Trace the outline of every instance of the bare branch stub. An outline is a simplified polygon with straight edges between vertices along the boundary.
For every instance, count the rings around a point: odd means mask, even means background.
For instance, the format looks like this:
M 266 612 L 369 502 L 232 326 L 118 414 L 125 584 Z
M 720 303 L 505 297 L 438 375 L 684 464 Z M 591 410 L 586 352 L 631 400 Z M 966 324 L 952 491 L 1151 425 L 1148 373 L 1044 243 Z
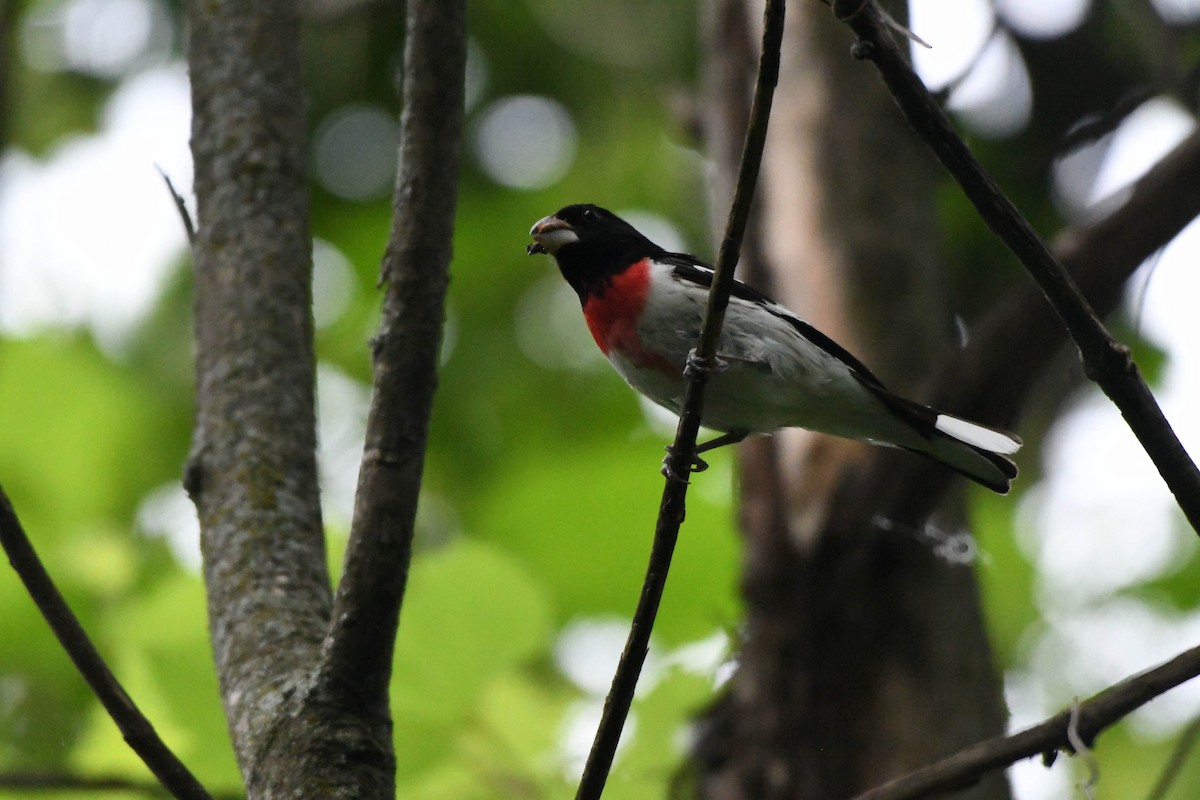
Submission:
M 190 245 L 194 245 L 196 238 L 195 226 L 183 196 L 178 191 L 170 177 L 162 167 L 156 165 L 157 170 L 164 181 L 179 215 Z

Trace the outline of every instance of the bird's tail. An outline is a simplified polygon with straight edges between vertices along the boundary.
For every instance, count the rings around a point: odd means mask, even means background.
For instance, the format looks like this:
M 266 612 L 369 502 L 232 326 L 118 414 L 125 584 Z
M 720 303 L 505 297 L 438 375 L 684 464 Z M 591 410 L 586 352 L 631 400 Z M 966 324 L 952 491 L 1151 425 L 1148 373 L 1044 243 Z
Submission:
M 1018 475 L 1017 466 L 1007 456 L 1017 451 L 1022 445 L 1020 438 L 1008 432 L 975 423 L 943 413 L 938 413 L 932 431 L 921 447 L 910 448 L 923 453 L 982 485 L 1004 495 L 1009 491 L 1011 481 Z

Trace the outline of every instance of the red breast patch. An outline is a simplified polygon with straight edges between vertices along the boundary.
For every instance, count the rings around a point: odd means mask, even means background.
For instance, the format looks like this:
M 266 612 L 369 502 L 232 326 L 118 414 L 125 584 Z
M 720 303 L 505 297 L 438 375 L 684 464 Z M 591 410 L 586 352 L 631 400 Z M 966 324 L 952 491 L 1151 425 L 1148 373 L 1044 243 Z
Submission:
M 643 346 L 637 331 L 638 323 L 648 295 L 650 283 L 650 267 L 648 259 L 642 259 L 613 278 L 603 291 L 590 294 L 583 305 L 583 312 L 590 331 L 599 348 L 606 356 L 615 351 L 639 367 L 663 370 L 676 375 L 681 369 L 670 363 L 659 354 L 648 350 Z

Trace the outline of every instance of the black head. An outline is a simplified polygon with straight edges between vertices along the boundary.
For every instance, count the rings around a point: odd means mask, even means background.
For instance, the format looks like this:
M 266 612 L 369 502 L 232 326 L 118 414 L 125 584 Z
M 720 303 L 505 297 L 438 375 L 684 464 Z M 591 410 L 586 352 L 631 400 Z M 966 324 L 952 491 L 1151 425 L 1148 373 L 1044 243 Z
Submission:
M 528 253 L 547 253 L 554 256 L 564 276 L 583 300 L 591 292 L 603 289 L 611 278 L 643 258 L 661 255 L 664 251 L 626 222 L 607 210 L 591 204 L 577 204 L 567 206 L 535 223 L 530 233 L 535 242 L 528 247 Z

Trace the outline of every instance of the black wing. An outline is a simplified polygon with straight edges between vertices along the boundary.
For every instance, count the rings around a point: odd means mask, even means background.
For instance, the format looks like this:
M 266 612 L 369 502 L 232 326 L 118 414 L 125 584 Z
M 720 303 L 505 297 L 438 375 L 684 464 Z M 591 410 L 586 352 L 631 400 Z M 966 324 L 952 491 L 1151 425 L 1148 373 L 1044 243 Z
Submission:
M 882 383 L 862 362 L 825 334 L 796 316 L 760 292 L 735 279 L 732 291 L 732 296 L 761 306 L 769 313 L 785 321 L 812 343 L 845 364 L 866 384 L 884 388 Z M 656 259 L 673 267 L 673 275 L 679 279 L 691 282 L 711 289 L 714 272 L 710 266 L 687 255 L 673 253 Z
M 731 296 L 762 306 L 769 313 L 786 322 L 812 343 L 846 365 L 857 379 L 895 413 L 927 437 L 934 433 L 938 413 L 930 408 L 895 395 L 857 358 L 831 338 L 758 291 L 735 279 Z M 656 259 L 673 267 L 672 276 L 711 289 L 714 272 L 712 267 L 687 254 L 667 253 Z

